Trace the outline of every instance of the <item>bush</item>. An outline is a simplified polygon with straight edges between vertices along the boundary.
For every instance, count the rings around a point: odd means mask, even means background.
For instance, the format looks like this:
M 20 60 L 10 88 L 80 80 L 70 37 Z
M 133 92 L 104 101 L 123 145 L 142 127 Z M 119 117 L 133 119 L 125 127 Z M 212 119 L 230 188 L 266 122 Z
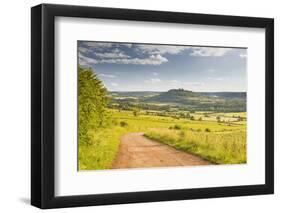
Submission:
M 208 127 L 207 129 L 206 127 L 205 132 L 211 132 L 211 131 Z
M 174 124 L 174 129 L 176 130 L 180 130 L 181 128 L 181 126 L 176 124 L 175 126 Z
M 179 134 L 181 138 L 184 138 L 186 136 L 186 132 L 182 130 L 181 130 Z
M 128 125 L 128 123 L 124 121 L 121 121 L 120 124 L 121 127 L 127 127 Z

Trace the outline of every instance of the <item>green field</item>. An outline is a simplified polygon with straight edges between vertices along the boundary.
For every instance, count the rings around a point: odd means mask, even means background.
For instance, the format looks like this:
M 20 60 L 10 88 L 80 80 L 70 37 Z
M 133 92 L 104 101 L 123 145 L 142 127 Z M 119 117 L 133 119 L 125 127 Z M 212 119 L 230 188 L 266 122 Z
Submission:
M 110 169 L 114 160 L 117 155 L 121 137 L 126 134 L 134 132 L 142 132 L 146 137 L 175 148 L 198 156 L 214 164 L 239 164 L 247 162 L 246 141 L 247 117 L 246 112 L 246 94 L 241 92 L 237 93 L 232 92 L 214 93 L 200 93 L 179 89 L 173 89 L 166 92 L 108 92 L 96 75 L 91 69 L 84 69 L 79 66 L 78 92 L 78 170 L 87 170 Z
M 212 113 L 212 119 L 208 116 L 208 120 L 204 120 L 200 121 L 180 118 L 180 119 L 169 117 L 146 115 L 146 112 L 140 112 L 136 117 L 132 111 L 121 111 L 109 109 L 108 111 L 110 115 L 111 125 L 98 131 L 91 132 L 91 145 L 79 145 L 79 170 L 109 169 L 116 156 L 121 136 L 130 132 L 144 132 L 146 136 L 155 140 L 169 145 L 178 149 L 192 153 L 217 164 L 237 164 L 246 162 L 246 121 L 234 122 L 217 122 L 216 118 L 218 114 L 224 117 L 233 117 L 228 113 Z M 198 112 L 193 115 L 198 118 L 203 112 Z M 242 116 L 245 116 L 245 113 L 237 113 Z

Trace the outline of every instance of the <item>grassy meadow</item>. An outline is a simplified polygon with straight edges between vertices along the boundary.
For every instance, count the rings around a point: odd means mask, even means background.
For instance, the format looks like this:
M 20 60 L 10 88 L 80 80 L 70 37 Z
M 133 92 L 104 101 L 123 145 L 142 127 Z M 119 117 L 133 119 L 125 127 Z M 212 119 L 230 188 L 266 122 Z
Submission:
M 91 131 L 91 144 L 83 145 L 79 145 L 79 170 L 109 169 L 118 152 L 118 147 L 120 142 L 120 138 L 124 135 L 131 132 L 144 132 L 146 137 L 171 146 L 178 149 L 197 155 L 215 164 L 233 164 L 246 163 L 246 121 L 233 121 L 233 113 L 212 113 L 207 117 L 201 116 L 203 112 L 196 112 L 191 115 L 198 119 L 194 120 L 183 118 L 177 118 L 152 115 L 146 115 L 146 112 L 142 111 L 135 117 L 134 111 L 122 110 L 108 109 L 111 121 L 109 126 L 96 131 Z M 216 119 L 219 114 L 225 120 L 230 119 L 231 122 L 223 121 L 219 123 Z M 235 113 L 235 115 L 246 116 L 244 112 L 240 113 Z M 200 117 L 203 120 L 198 120 Z

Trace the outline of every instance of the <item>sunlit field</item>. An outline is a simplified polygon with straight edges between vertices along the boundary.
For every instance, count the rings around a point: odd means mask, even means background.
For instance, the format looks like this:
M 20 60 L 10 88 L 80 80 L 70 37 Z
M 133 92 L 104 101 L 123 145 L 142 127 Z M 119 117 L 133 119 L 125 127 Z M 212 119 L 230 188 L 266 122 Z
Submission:
M 132 111 L 118 110 L 108 109 L 111 121 L 109 126 L 101 129 L 99 131 L 91 132 L 91 143 L 86 145 L 79 145 L 79 170 L 110 169 L 113 161 L 117 155 L 120 138 L 124 135 L 130 132 L 144 132 L 145 136 L 178 149 L 194 154 L 210 161 L 215 164 L 235 164 L 246 163 L 246 121 L 233 120 L 233 115 L 238 116 L 245 117 L 247 113 L 209 113 L 206 117 L 202 116 L 207 112 L 197 112 L 192 114 L 197 118 L 203 117 L 201 121 L 188 119 L 146 115 L 146 111 L 141 111 L 136 117 Z M 217 122 L 217 116 L 221 116 L 221 121 Z M 231 121 L 226 122 L 228 117 Z

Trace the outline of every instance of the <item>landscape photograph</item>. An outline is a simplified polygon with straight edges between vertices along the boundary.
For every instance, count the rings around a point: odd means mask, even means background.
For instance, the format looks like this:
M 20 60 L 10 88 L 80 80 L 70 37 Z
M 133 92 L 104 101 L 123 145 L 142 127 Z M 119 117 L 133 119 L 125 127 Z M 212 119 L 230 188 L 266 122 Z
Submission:
M 208 166 L 238 164 L 247 164 L 247 48 L 237 47 L 219 47 L 187 45 L 131 43 L 90 41 L 77 41 L 78 110 L 78 171 L 120 169 L 173 167 L 186 166 Z

